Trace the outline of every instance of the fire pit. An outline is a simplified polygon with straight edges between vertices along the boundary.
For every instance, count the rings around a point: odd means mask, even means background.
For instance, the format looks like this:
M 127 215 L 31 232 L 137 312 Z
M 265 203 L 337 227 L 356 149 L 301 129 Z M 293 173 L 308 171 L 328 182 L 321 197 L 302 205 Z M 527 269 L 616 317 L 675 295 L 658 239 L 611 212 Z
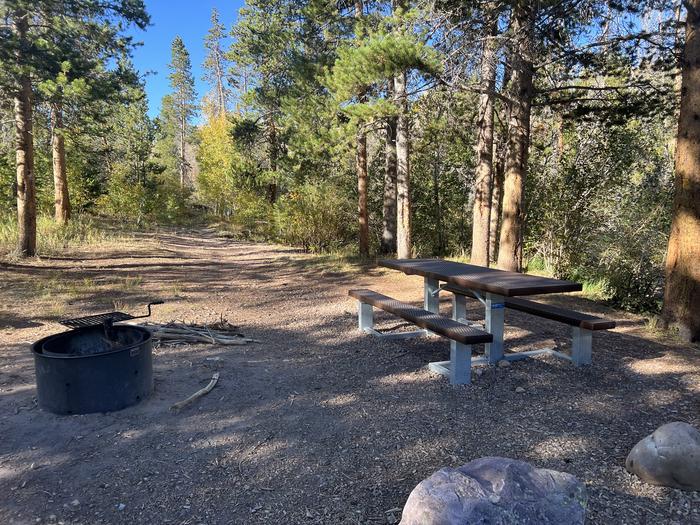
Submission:
M 113 321 L 135 318 L 119 312 L 63 321 L 65 325 L 81 327 L 41 339 L 32 345 L 35 363 L 38 402 L 40 407 L 56 414 L 79 414 L 116 411 L 135 404 L 148 397 L 153 389 L 151 333 L 146 329 L 138 326 L 114 325 Z

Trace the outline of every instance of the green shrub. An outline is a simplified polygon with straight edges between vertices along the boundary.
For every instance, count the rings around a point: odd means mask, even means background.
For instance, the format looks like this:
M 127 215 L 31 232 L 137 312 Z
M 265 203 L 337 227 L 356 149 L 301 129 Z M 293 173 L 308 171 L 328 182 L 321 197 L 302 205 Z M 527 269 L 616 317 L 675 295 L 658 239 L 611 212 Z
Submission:
M 324 252 L 337 249 L 354 240 L 356 219 L 354 210 L 348 201 L 338 194 L 336 190 L 327 183 L 310 184 L 306 183 L 282 197 L 275 206 L 275 220 L 279 241 L 302 247 L 305 251 Z
M 237 192 L 233 198 L 233 212 L 231 216 L 231 221 L 238 231 L 243 237 L 248 239 L 253 238 L 269 239 L 274 236 L 274 225 L 273 208 L 266 198 L 249 190 L 244 189 Z
M 99 244 L 110 240 L 113 236 L 98 226 L 92 218 L 82 215 L 76 215 L 64 225 L 59 225 L 49 216 L 42 215 L 37 218 L 37 254 L 42 255 L 60 255 L 69 247 L 82 247 Z M 15 216 L 7 216 L 0 220 L 0 254 L 7 255 L 16 251 L 18 238 L 17 222 Z

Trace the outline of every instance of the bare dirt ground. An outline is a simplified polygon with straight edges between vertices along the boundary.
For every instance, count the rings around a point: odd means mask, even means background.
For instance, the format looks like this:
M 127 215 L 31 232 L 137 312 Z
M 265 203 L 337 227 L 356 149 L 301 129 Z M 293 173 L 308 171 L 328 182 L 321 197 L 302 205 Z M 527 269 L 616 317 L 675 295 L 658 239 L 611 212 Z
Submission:
M 590 524 L 700 524 L 700 494 L 645 485 L 624 471 L 625 455 L 637 441 L 665 422 L 679 420 L 700 426 L 700 350 L 648 333 L 641 318 L 613 311 L 574 295 L 557 298 L 559 303 L 618 319 L 618 329 L 594 335 L 594 365 L 579 370 L 549 356 L 515 363 L 508 368 L 485 369 L 470 386 L 454 387 L 426 370 L 427 362 L 445 359 L 449 344 L 442 340 L 380 341 L 357 332 L 355 305 L 347 296 L 347 288 L 366 286 L 408 301 L 422 298 L 422 280 L 387 270 L 342 271 L 284 247 L 232 241 L 207 231 L 171 232 L 143 236 L 130 243 L 38 260 L 0 263 L 0 523 L 159 523 L 180 524 L 317 523 L 378 524 L 395 522 L 412 487 L 436 470 L 490 455 L 513 457 L 574 474 L 588 486 Z M 154 321 L 214 322 L 223 316 L 263 343 L 232 347 L 197 345 L 155 350 L 155 393 L 138 406 L 110 414 L 56 416 L 37 409 L 30 341 L 62 330 L 56 319 L 118 308 L 140 313 L 137 307 L 156 297 L 167 301 L 155 311 Z M 568 345 L 568 327 L 507 310 L 507 347 L 512 350 Z M 176 414 L 167 408 L 205 385 L 216 370 L 222 377 L 213 392 Z M 481 318 L 479 303 L 470 302 L 470 318 Z

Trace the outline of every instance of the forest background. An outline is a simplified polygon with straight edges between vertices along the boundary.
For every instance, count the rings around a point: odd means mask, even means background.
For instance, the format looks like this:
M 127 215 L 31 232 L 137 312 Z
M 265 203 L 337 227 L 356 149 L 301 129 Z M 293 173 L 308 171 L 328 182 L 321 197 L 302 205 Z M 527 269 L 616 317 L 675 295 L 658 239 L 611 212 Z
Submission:
M 165 224 L 212 224 L 239 238 L 279 241 L 315 252 L 339 252 L 364 259 L 395 252 L 399 257 L 448 256 L 517 271 L 527 270 L 585 282 L 587 293 L 633 311 L 660 313 L 672 274 L 667 253 L 687 253 L 698 224 L 668 243 L 678 209 L 694 206 L 697 188 L 679 197 L 678 144 L 684 53 L 700 52 L 692 41 L 700 2 L 671 0 L 354 1 L 300 0 L 249 0 L 239 12 L 211 12 L 211 27 L 204 41 L 206 93 L 196 93 L 189 52 L 180 36 L 172 38 L 168 93 L 155 120 L 149 117 L 143 75 L 130 62 L 135 43 L 128 28 L 148 29 L 149 17 L 143 1 L 51 0 L 3 0 L 0 9 L 0 251 L 10 256 L 45 255 L 62 242 L 86 242 L 107 228 L 142 229 Z M 666 307 L 666 319 L 680 322 L 691 340 L 697 336 L 700 322 L 688 312 L 700 285 L 693 275 L 698 261 L 680 284 L 679 308 Z

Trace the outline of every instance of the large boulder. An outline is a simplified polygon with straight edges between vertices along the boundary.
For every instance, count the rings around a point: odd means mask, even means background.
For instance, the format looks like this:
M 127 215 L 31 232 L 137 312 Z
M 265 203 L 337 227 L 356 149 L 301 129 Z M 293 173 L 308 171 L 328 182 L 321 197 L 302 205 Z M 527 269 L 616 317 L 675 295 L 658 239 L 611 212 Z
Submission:
M 627 457 L 626 462 L 626 469 L 644 481 L 652 484 L 666 486 L 688 490 L 700 490 L 700 432 L 692 426 L 683 422 L 672 422 L 662 426 L 636 444 Z
M 409 496 L 402 514 L 401 525 L 465 525 L 477 524 L 504 525 L 508 524 L 569 525 L 584 524 L 587 497 L 585 486 L 570 474 L 546 469 L 538 469 L 525 462 L 501 457 L 485 457 L 473 461 L 458 468 L 443 468 L 417 485 Z

